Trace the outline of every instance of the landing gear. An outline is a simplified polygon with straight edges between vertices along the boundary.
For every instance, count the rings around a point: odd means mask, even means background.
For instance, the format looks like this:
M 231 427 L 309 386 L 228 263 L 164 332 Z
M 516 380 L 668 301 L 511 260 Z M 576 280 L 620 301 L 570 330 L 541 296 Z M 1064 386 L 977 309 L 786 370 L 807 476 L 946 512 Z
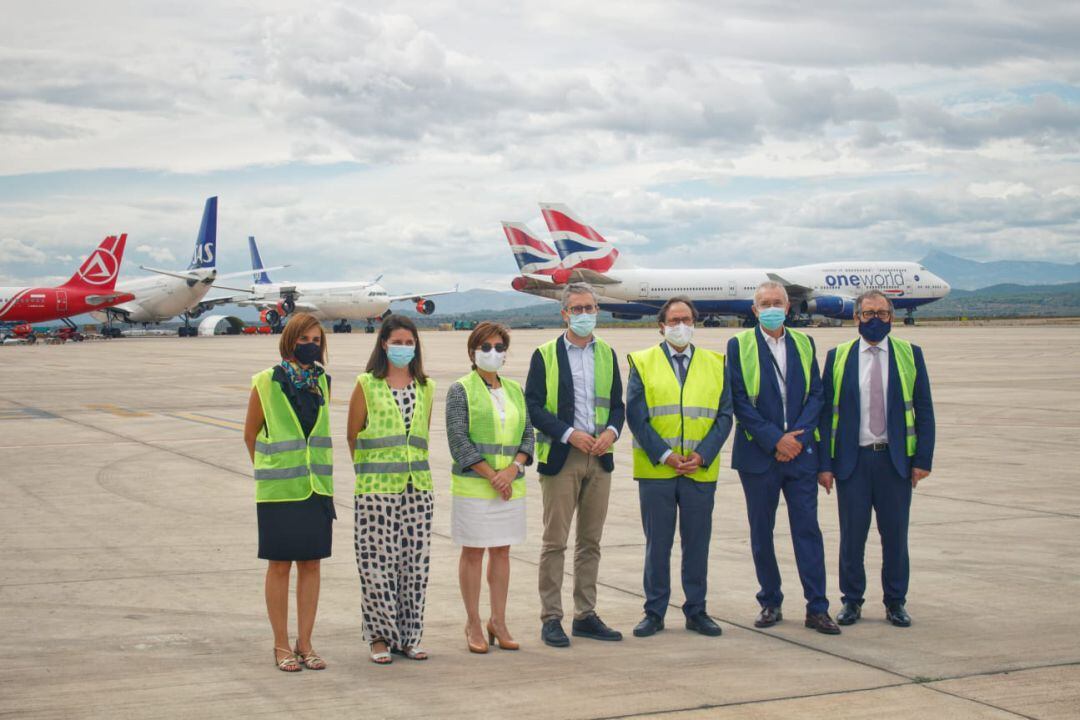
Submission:
M 185 337 L 195 337 L 197 334 L 197 329 L 191 326 L 190 321 L 192 317 L 191 313 L 185 313 L 183 316 L 184 324 L 178 328 L 178 336 L 182 338 Z
M 365 332 L 368 334 L 373 334 L 375 331 L 375 327 L 373 323 L 369 320 L 367 326 L 366 324 Z
M 346 320 L 342 320 L 338 323 L 335 323 L 332 327 L 333 333 L 352 333 L 352 326 Z
M 703 322 L 703 326 L 707 328 L 715 328 L 721 326 L 721 321 L 715 318 L 711 317 L 706 317 Z
M 904 326 L 914 326 L 915 324 L 914 309 L 910 307 L 907 311 L 907 315 L 904 319 Z
M 113 315 L 107 312 L 106 317 L 106 323 L 101 332 L 102 336 L 106 338 L 118 338 L 123 337 L 121 329 L 113 327 Z M 71 321 L 66 318 L 62 320 L 67 326 L 73 330 L 76 329 L 76 325 Z

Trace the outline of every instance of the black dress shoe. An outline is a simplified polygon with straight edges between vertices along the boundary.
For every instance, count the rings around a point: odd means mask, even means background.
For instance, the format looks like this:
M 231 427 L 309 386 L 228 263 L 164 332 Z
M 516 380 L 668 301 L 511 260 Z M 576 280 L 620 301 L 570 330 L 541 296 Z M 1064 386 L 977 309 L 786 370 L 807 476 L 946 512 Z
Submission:
M 722 633 L 722 629 L 714 620 L 703 611 L 693 616 L 686 618 L 686 629 L 691 630 L 710 637 L 720 636 Z
M 861 606 L 856 603 L 844 603 L 843 607 L 836 617 L 836 622 L 840 625 L 845 626 L 853 624 L 861 618 Z
M 889 622 L 895 626 L 900 627 L 909 627 L 912 621 L 903 604 L 892 605 L 886 608 L 886 617 Z
M 645 637 L 650 636 L 664 629 L 664 620 L 660 617 L 652 613 L 646 613 L 645 617 L 634 627 L 633 634 L 637 637 Z
M 780 607 L 763 607 L 753 625 L 758 628 L 766 628 L 774 625 L 783 619 L 782 613 Z
M 542 628 L 541 637 L 544 643 L 553 647 L 566 647 L 570 645 L 570 641 L 563 629 L 560 621 L 556 619 L 552 619 L 544 622 Z
M 572 624 L 572 635 L 578 637 L 582 637 L 605 641 L 621 641 L 623 637 L 621 632 L 612 629 L 605 624 L 595 613 L 591 614 L 581 619 L 575 619 Z
M 816 630 L 817 632 L 830 635 L 837 635 L 841 633 L 840 629 L 826 611 L 821 613 L 807 613 L 805 621 L 805 626 Z

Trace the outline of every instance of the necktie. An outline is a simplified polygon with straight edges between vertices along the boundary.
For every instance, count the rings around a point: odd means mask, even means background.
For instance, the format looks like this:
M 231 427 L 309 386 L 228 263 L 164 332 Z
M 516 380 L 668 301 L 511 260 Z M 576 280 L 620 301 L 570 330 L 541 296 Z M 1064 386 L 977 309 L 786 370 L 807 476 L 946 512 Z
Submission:
M 680 385 L 684 384 L 686 373 L 686 356 L 682 354 L 678 354 L 673 357 L 677 361 L 678 371 L 678 377 Z
M 885 402 L 881 369 L 881 356 L 882 348 L 873 345 L 870 349 L 872 359 L 871 368 L 869 407 L 869 427 L 872 434 L 879 437 L 886 436 L 886 425 Z

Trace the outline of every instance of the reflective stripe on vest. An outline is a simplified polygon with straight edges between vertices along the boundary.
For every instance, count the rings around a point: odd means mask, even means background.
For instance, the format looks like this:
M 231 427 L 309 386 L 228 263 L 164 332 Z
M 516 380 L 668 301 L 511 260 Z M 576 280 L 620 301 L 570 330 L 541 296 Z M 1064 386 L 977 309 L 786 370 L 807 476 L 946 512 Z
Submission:
M 610 403 L 613 381 L 613 354 L 609 345 L 598 337 L 594 337 L 593 354 L 594 366 L 595 427 L 597 435 L 607 427 L 610 413 Z M 545 408 L 551 414 L 557 416 L 558 410 L 559 365 L 557 359 L 557 343 L 563 342 L 563 335 L 556 339 L 543 344 L 538 349 L 544 362 L 546 391 Z M 552 439 L 542 433 L 537 433 L 536 458 L 539 463 L 546 463 L 549 455 Z M 614 449 L 612 445 L 606 452 L 613 453 Z
M 906 455 L 910 457 L 915 455 L 917 444 L 914 419 L 913 396 L 916 373 L 913 348 L 910 342 L 896 338 L 888 337 L 889 346 L 895 355 L 904 405 L 904 412 L 906 439 Z M 860 341 L 856 339 L 839 345 L 835 352 L 833 370 L 833 387 L 830 456 L 836 457 L 836 439 L 839 420 L 840 390 L 848 358 L 852 349 Z
M 685 455 L 695 451 L 715 422 L 720 399 L 723 391 L 724 355 L 700 348 L 693 349 L 684 385 L 680 384 L 664 347 L 658 346 L 629 354 L 629 362 L 637 371 L 643 384 L 650 425 L 675 453 Z M 654 465 L 636 439 L 633 445 L 634 478 L 639 479 L 668 479 L 677 477 L 678 473 L 666 464 Z M 700 468 L 688 477 L 700 482 L 716 482 L 720 464 L 718 457 L 707 467 Z
M 511 380 L 500 378 L 506 401 L 506 421 L 501 423 L 488 387 L 478 373 L 474 371 L 457 381 L 466 391 L 469 414 L 469 436 L 485 460 L 494 470 L 499 471 L 511 465 L 520 447 L 524 432 L 526 413 L 524 395 L 519 384 Z M 451 491 L 454 496 L 481 498 L 498 498 L 499 494 L 491 485 L 489 481 L 470 468 L 463 468 L 455 462 L 452 467 Z M 512 484 L 512 499 L 525 496 L 524 472 L 520 470 Z
M 253 375 L 252 385 L 258 394 L 266 423 L 255 440 L 254 471 L 256 502 L 288 502 L 304 500 L 314 493 L 333 496 L 332 440 L 330 436 L 328 407 L 329 403 L 329 387 L 325 374 L 319 377 L 319 387 L 324 399 L 309 437 L 305 438 L 299 420 L 288 399 L 277 382 L 273 380 L 274 367 Z
M 416 400 L 408 433 L 400 409 L 385 379 L 376 378 L 370 373 L 364 373 L 356 378 L 363 391 L 367 408 L 367 424 L 356 437 L 353 464 L 356 479 L 354 494 L 383 493 L 397 494 L 404 491 L 410 478 L 416 490 L 432 490 L 433 486 L 428 457 L 429 421 L 434 398 L 435 384 L 430 378 L 425 383 L 415 382 Z
M 736 334 L 739 347 L 742 376 L 751 404 L 756 408 L 761 384 L 761 374 L 759 361 L 758 336 L 756 329 L 750 329 Z M 804 404 L 809 394 L 811 383 L 811 370 L 814 354 L 813 346 L 808 335 L 785 327 L 785 332 L 790 334 L 796 346 L 805 380 Z M 816 441 L 820 441 L 820 432 L 815 426 L 814 437 Z M 748 440 L 753 440 L 752 434 L 744 428 L 743 432 Z

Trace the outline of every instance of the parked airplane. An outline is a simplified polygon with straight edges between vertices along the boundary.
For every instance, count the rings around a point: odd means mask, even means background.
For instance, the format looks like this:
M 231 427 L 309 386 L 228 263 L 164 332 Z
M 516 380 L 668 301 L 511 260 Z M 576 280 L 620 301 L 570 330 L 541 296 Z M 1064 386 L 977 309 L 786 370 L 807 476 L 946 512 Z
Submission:
M 893 261 L 858 261 L 821 263 L 773 269 L 642 269 L 627 267 L 616 248 L 563 204 L 541 203 L 541 210 L 564 267 L 553 271 L 547 279 L 556 286 L 575 281 L 590 282 L 604 299 L 632 303 L 649 308 L 649 312 L 628 311 L 601 301 L 601 307 L 625 318 L 635 318 L 653 312 L 672 295 L 681 294 L 691 298 L 710 326 L 718 324 L 717 316 L 740 316 L 748 326 L 754 323 L 752 311 L 753 293 L 761 282 L 770 279 L 784 284 L 791 298 L 793 316 L 812 315 L 844 319 L 853 317 L 855 297 L 862 291 L 874 289 L 884 292 L 898 310 L 906 311 L 905 324 L 914 324 L 914 312 L 918 307 L 945 297 L 951 291 L 947 282 L 917 263 Z
M 272 327 L 279 327 L 283 318 L 296 310 L 308 312 L 321 320 L 334 320 L 333 332 L 352 332 L 351 320 L 365 320 L 367 332 L 374 332 L 374 322 L 389 313 L 389 303 L 401 301 L 413 302 L 419 314 L 430 315 L 435 311 L 435 304 L 430 297 L 452 293 L 457 290 L 391 296 L 377 281 L 382 277 L 366 282 L 273 282 L 263 266 L 254 237 L 248 237 L 254 282 L 249 288 L 225 288 L 249 293 L 247 297 L 234 297 L 231 301 L 241 306 L 253 306 L 261 309 L 261 319 Z
M 117 288 L 132 295 L 134 299 L 92 314 L 98 319 L 107 322 L 117 321 L 130 324 L 158 324 L 181 314 L 185 324 L 178 329 L 180 337 L 195 336 L 198 330 L 190 325 L 190 320 L 198 317 L 209 308 L 228 300 L 224 298 L 204 302 L 204 298 L 216 280 L 247 275 L 246 271 L 219 276 L 216 267 L 216 239 L 218 199 L 215 195 L 206 200 L 191 262 L 186 270 L 170 271 L 140 266 L 144 270 L 154 273 L 158 276 L 120 281 Z M 117 337 L 121 334 L 119 328 L 107 328 L 107 333 Z
M 133 299 L 132 294 L 114 289 L 122 259 L 127 236 L 108 236 L 85 260 L 74 275 L 65 284 L 55 287 L 0 287 L 0 324 L 16 336 L 24 336 L 32 333 L 31 324 L 61 319 L 69 328 L 75 328 L 75 324 L 67 318 Z

